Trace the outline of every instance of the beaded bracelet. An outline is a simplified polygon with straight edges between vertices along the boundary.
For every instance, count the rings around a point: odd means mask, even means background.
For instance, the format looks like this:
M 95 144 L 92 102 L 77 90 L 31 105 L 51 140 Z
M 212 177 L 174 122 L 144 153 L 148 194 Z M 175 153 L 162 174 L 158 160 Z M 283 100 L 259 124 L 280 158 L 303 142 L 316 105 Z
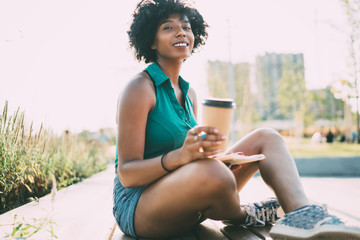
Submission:
M 173 171 L 168 169 L 164 166 L 164 158 L 167 153 L 166 153 L 162 155 L 161 160 L 161 165 L 164 170 L 169 173 Z

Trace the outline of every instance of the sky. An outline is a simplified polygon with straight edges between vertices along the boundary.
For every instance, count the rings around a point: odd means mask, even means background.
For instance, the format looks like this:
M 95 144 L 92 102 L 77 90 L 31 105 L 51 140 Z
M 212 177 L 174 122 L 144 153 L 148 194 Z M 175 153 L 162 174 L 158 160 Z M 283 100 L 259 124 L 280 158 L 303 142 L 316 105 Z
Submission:
M 137 1 L 104 0 L 65 0 L 59 1 L 37 0 L 15 0 L 11 1 L 0 1 L 0 110 L 4 105 L 5 100 L 9 101 L 10 110 L 15 111 L 18 107 L 25 112 L 25 117 L 28 122 L 34 121 L 35 130 L 42 123 L 48 128 L 59 134 L 66 129 L 76 132 L 86 129 L 94 132 L 100 128 L 116 128 L 115 117 L 117 99 L 124 87 L 136 73 L 144 69 L 147 65 L 135 61 L 132 53 L 128 46 L 127 32 Z M 255 57 L 266 52 L 285 53 L 304 53 L 306 86 L 310 88 L 322 88 L 343 77 L 347 70 L 347 46 L 345 36 L 333 27 L 343 28 L 346 19 L 339 0 L 255 0 L 251 1 L 239 0 L 198 0 L 194 3 L 210 26 L 207 44 L 200 51 L 187 60 L 183 67 L 182 75 L 197 92 L 199 102 L 207 96 L 206 73 L 206 60 L 217 60 L 254 63 Z

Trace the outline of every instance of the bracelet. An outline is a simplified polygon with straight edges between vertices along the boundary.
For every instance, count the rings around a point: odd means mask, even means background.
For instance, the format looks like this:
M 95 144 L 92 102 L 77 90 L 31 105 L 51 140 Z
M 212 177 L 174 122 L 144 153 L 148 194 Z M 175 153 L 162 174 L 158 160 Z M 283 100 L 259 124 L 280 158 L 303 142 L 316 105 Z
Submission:
M 162 155 L 161 160 L 161 165 L 164 170 L 169 173 L 173 171 L 168 169 L 164 166 L 164 158 L 167 153 L 166 153 Z

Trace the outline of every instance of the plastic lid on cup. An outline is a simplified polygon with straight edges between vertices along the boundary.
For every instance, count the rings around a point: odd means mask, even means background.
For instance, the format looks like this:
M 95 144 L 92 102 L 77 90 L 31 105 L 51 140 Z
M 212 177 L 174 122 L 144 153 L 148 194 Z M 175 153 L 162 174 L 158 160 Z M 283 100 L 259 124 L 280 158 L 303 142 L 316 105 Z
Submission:
M 203 105 L 208 106 L 214 107 L 229 108 L 235 108 L 236 105 L 235 104 L 233 100 L 234 99 L 228 98 L 216 98 L 210 97 L 212 98 L 205 98 L 203 102 Z

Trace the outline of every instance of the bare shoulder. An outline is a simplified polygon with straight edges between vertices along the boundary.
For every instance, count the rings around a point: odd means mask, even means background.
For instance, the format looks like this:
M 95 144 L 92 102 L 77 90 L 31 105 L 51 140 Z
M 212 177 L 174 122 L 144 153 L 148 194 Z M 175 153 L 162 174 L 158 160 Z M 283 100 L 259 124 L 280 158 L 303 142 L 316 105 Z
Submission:
M 125 88 L 124 92 L 122 93 L 127 95 L 129 94 L 133 94 L 137 95 L 141 94 L 152 95 L 151 93 L 153 93 L 155 96 L 154 86 L 148 74 L 144 72 L 140 72 L 132 78 Z
M 117 107 L 118 116 L 119 110 L 125 106 L 131 106 L 132 110 L 136 110 L 137 106 L 141 106 L 142 110 L 150 112 L 155 105 L 156 101 L 156 96 L 154 86 L 148 74 L 144 72 L 140 72 L 131 79 L 124 89 L 119 95 Z

